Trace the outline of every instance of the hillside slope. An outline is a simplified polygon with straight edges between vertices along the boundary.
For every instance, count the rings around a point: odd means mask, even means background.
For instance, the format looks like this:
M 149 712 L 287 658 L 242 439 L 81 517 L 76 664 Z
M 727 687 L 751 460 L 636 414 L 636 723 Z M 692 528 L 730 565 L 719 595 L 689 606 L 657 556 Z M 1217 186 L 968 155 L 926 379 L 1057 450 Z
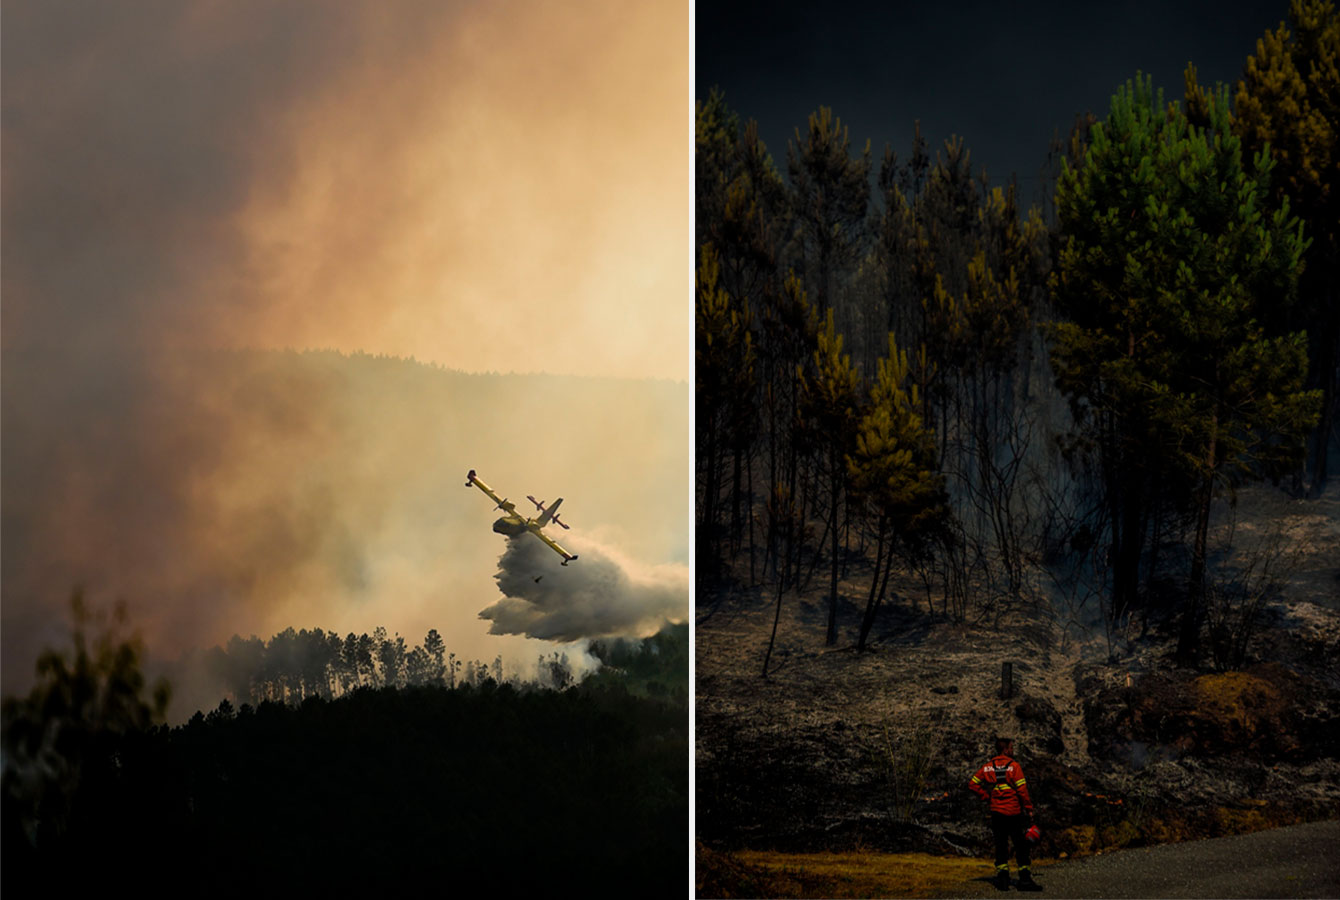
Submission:
M 1046 606 L 1022 603 L 975 624 L 952 624 L 926 611 L 925 598 L 906 586 L 902 602 L 881 614 L 872 652 L 854 651 L 858 611 L 848 602 L 839 615 L 845 630 L 834 649 L 823 645 L 823 590 L 785 598 L 770 677 L 759 678 L 773 616 L 772 600 L 762 589 L 697 596 L 697 830 L 708 846 L 727 849 L 832 850 L 856 847 L 980 854 L 991 847 L 983 808 L 965 784 L 998 734 L 1014 735 L 1045 834 L 1040 853 L 1044 857 L 1226 834 L 1333 816 L 1340 801 L 1340 679 L 1333 663 L 1340 648 L 1340 605 L 1334 601 L 1334 559 L 1323 544 L 1311 549 L 1294 587 L 1268 607 L 1243 671 L 1224 673 L 1173 667 L 1174 634 L 1157 629 L 1111 656 L 1102 636 L 1077 634 Z M 1284 513 L 1288 529 L 1333 529 L 1335 488 L 1324 499 Z M 841 590 L 844 597 L 863 597 L 862 572 L 854 568 Z M 1013 666 L 1015 694 L 1007 701 L 1000 698 L 1003 662 Z M 1264 521 L 1240 505 L 1238 528 Z M 1262 516 L 1281 516 L 1273 505 Z

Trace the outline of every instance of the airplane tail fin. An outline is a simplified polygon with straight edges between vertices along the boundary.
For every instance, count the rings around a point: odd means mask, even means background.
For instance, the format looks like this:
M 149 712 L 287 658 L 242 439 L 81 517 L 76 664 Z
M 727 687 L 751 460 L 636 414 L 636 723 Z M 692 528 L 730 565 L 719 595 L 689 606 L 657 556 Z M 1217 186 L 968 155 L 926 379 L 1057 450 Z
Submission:
M 542 514 L 535 522 L 541 527 L 547 525 L 551 521 L 563 528 L 566 530 L 570 527 L 559 520 L 556 512 L 563 501 L 563 497 L 558 499 L 547 509 L 542 501 L 537 501 L 533 495 L 528 495 L 528 499 L 540 510 Z
M 564 498 L 558 498 L 552 505 L 546 508 L 537 503 L 537 504 L 543 511 L 538 520 L 538 524 L 543 526 L 553 521 L 561 525 L 563 524 L 557 520 L 557 511 Z

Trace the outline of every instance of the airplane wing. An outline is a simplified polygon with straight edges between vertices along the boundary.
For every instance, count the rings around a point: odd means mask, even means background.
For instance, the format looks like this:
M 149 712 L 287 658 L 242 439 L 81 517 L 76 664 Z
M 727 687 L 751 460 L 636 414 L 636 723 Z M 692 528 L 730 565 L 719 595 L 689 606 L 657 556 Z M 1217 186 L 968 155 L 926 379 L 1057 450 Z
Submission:
M 571 561 L 578 559 L 578 555 L 570 554 L 556 542 L 546 535 L 537 527 L 530 529 L 533 534 L 561 556 L 563 557 L 562 565 L 566 566 Z
M 475 470 L 472 469 L 468 472 L 466 486 L 472 485 L 478 488 L 497 504 L 497 508 L 502 509 L 510 513 L 515 511 L 515 504 L 503 498 L 500 498 L 489 486 L 476 477 Z

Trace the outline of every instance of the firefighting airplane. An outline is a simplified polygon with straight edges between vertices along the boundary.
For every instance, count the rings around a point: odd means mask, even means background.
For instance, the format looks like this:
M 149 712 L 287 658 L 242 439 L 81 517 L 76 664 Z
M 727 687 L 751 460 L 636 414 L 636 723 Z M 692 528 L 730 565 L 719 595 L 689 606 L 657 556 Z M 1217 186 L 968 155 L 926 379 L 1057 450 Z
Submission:
M 506 514 L 494 522 L 493 532 L 513 537 L 529 532 L 546 544 L 563 558 L 562 566 L 578 559 L 577 555 L 569 553 L 556 542 L 542 532 L 542 528 L 552 522 L 566 530 L 570 527 L 558 519 L 557 511 L 562 501 L 560 497 L 547 509 L 542 501 L 536 501 L 532 494 L 527 497 L 542 514 L 535 518 L 526 518 L 516 512 L 516 505 L 505 498 L 501 498 L 481 480 L 477 478 L 475 470 L 468 471 L 466 487 L 476 486 L 497 504 L 496 509 L 503 510 Z

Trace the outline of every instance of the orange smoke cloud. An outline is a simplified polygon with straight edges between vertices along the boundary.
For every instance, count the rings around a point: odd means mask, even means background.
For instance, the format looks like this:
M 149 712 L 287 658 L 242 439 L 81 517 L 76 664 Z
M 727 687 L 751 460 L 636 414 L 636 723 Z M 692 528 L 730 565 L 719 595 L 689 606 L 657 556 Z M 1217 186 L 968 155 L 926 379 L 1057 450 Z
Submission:
M 685 87 L 688 82 L 686 9 L 677 3 L 640 7 L 633 17 L 623 3 L 469 6 L 428 39 L 414 64 L 369 53 L 341 72 L 314 101 L 291 109 L 277 126 L 280 144 L 300 149 L 302 159 L 271 174 L 264 165 L 238 221 L 249 247 L 248 272 L 259 297 L 233 325 L 244 340 L 260 334 L 273 344 L 379 350 L 476 371 L 544 371 L 684 378 L 689 368 L 685 303 L 690 286 L 684 251 L 689 222 Z M 370 21 L 368 43 L 396 44 Z
M 574 519 L 627 539 L 634 555 L 653 563 L 687 556 L 687 386 L 561 379 L 561 389 L 544 381 L 479 382 L 403 362 L 253 352 L 254 349 L 329 348 L 417 359 L 454 369 L 688 379 L 690 297 L 688 9 L 683 3 L 193 2 L 164 8 L 117 4 L 6 3 L 0 90 L 3 90 L 3 640 L 6 690 L 29 673 L 36 649 L 59 638 L 63 605 L 76 582 L 94 597 L 127 599 L 152 651 L 163 656 L 226 639 L 233 632 L 265 636 L 288 626 L 400 631 L 412 642 L 457 620 L 482 633 L 475 615 L 496 593 L 489 515 L 448 491 L 470 465 L 517 490 L 567 492 Z M 492 658 L 497 644 L 461 625 L 456 652 Z

